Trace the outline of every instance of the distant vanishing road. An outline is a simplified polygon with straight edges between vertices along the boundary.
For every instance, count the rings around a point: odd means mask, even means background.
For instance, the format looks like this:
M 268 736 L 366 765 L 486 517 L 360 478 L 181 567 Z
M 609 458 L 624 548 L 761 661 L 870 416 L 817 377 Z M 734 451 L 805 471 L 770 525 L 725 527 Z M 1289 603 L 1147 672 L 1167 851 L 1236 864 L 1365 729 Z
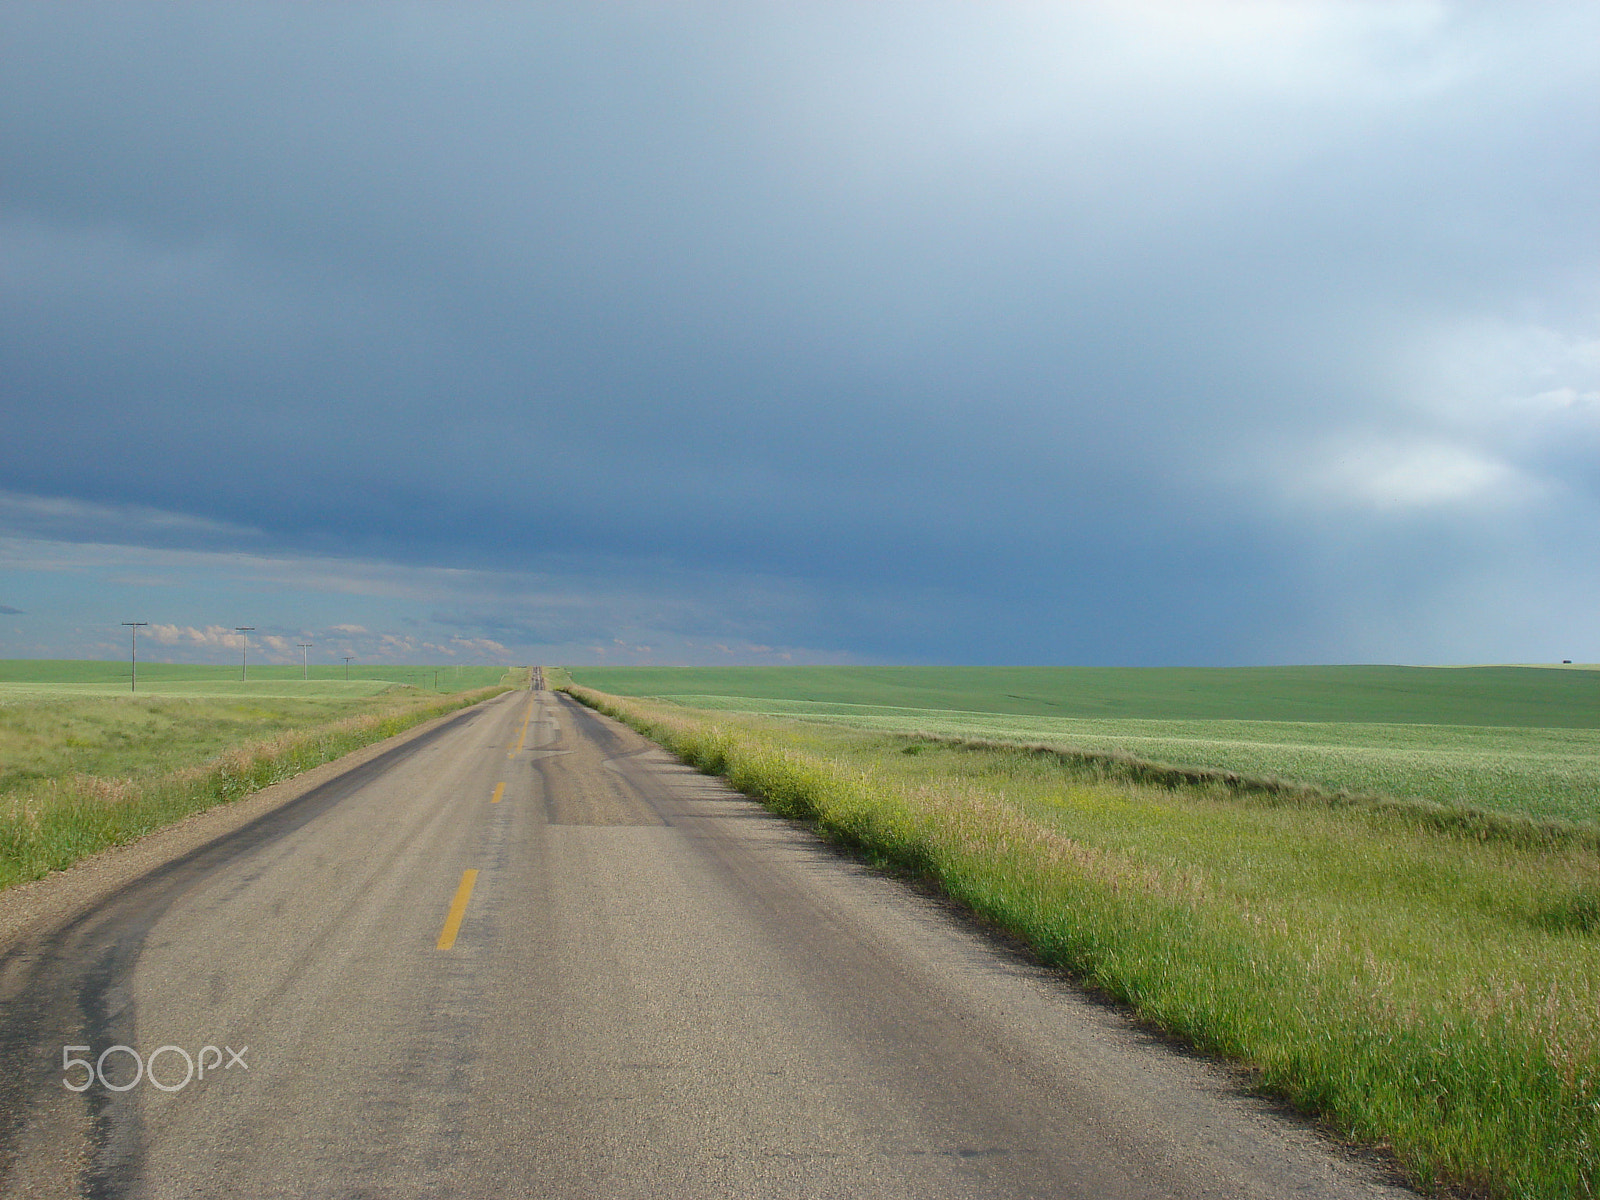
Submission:
M 1362 1197 L 1407 1195 L 1237 1091 L 1224 1072 L 1164 1047 L 924 897 L 847 859 L 613 723 L 543 689 L 504 696 L 326 778 L 288 803 L 136 876 L 107 897 L 19 928 L 0 957 L 0 1196 L 733 1198 L 792 1197 Z M 75 871 L 6 902 L 43 904 Z

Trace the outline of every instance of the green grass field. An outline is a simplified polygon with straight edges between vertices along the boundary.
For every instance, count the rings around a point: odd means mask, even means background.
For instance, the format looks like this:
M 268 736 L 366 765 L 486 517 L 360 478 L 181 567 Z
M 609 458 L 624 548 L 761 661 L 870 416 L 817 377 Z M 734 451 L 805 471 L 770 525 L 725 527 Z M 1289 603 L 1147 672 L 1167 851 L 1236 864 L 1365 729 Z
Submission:
M 136 690 L 131 684 L 129 663 L 77 660 L 0 660 L 0 704 L 50 695 L 75 696 L 158 695 L 196 697 L 240 696 L 319 697 L 349 699 L 380 694 L 397 686 L 449 694 L 497 685 L 507 672 L 505 667 L 477 666 L 351 666 L 348 676 L 344 665 L 311 665 L 303 678 L 301 665 L 248 665 L 246 679 L 241 681 L 239 665 L 204 665 L 139 662 Z
M 130 841 L 186 814 L 242 795 L 506 687 L 527 686 L 527 670 L 495 667 L 371 669 L 369 677 L 344 681 L 342 668 L 301 679 L 299 669 L 263 667 L 245 682 L 217 668 L 141 663 L 138 691 L 130 693 L 126 663 L 0 661 L 0 887 L 41 876 L 108 846 Z
M 1240 668 L 904 667 L 570 668 L 574 681 L 616 695 L 711 695 L 930 710 L 1091 719 L 1226 720 L 1419 724 L 1600 729 L 1600 671 L 1574 668 L 1482 667 L 1311 666 Z
M 1328 667 L 1221 669 L 1011 668 L 762 668 L 576 668 L 574 681 L 616 695 L 652 696 L 697 709 L 796 719 L 881 731 L 1057 745 L 1085 751 L 1299 782 L 1334 791 L 1429 801 L 1448 806 L 1583 823 L 1600 821 L 1600 671 L 1507 667 L 1462 668 Z

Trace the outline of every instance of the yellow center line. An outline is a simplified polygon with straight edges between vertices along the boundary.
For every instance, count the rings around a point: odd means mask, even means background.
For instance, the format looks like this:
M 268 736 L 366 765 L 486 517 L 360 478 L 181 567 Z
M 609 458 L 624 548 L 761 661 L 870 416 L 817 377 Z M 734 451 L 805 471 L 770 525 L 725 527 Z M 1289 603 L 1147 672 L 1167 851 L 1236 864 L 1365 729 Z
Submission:
M 497 783 L 494 790 L 491 803 L 497 803 L 501 802 L 505 789 L 506 785 L 504 781 Z
M 533 712 L 533 705 L 530 700 L 519 734 L 518 742 L 515 748 L 507 754 L 508 759 L 513 758 L 522 750 L 526 737 L 528 725 Z
M 462 878 L 448 912 L 446 920 L 437 943 L 437 948 L 444 951 L 452 948 L 473 890 L 478 872 L 475 868 L 464 871 Z

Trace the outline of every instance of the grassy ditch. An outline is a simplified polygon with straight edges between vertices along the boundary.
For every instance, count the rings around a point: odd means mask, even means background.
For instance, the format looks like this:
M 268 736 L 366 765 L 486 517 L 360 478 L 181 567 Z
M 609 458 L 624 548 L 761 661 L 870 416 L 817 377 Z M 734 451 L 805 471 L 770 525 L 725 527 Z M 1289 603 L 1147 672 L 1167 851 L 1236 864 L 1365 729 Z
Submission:
M 445 695 L 419 695 L 406 689 L 375 697 L 287 699 L 266 694 L 213 698 L 52 696 L 0 704 L 0 888 L 42 877 L 108 847 L 128 843 L 192 813 L 236 799 L 436 717 L 499 695 L 517 681 L 508 674 L 503 685 Z
M 631 724 L 698 767 L 882 864 L 923 876 L 978 913 L 1023 937 L 1039 954 L 1173 1034 L 1250 1068 L 1262 1089 L 1289 1100 L 1352 1140 L 1388 1148 L 1421 1189 L 1500 1197 L 1593 1197 L 1600 1176 L 1600 852 L 1588 837 L 1532 838 L 1429 824 L 1405 806 L 1339 804 L 1310 790 L 1261 789 L 1219 776 L 1140 781 L 1089 763 L 1002 745 L 968 745 L 682 709 L 571 688 L 575 697 Z
M 1104 758 L 1127 757 L 1266 778 L 1288 779 L 1329 790 L 1423 800 L 1440 805 L 1594 824 L 1600 833 L 1600 729 L 1415 725 L 1363 722 L 1092 720 L 767 700 L 720 696 L 666 695 L 655 697 L 693 708 L 830 723 L 868 730 L 1063 746 Z

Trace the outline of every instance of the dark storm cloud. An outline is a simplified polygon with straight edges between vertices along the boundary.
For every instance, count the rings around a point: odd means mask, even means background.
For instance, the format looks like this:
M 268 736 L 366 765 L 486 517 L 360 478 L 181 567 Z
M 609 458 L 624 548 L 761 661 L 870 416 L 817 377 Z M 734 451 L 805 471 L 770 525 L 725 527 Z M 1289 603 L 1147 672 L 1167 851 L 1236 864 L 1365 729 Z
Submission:
M 616 605 L 434 610 L 440 626 L 525 646 L 602 640 L 606 626 L 895 658 L 1228 662 L 1288 657 L 1490 657 L 1519 652 L 1507 628 L 1541 598 L 1540 631 L 1569 628 L 1595 569 L 1556 547 L 1595 516 L 1600 414 L 1595 285 L 1593 9 L 1569 7 L 1281 5 L 684 7 L 172 6 L 4 7 L 10 66 L 0 82 L 0 331 L 6 435 L 0 444 L 4 531 L 30 538 L 341 556 L 420 566 L 539 571 Z M 1507 556 L 1524 564 L 1527 590 L 1505 586 Z

